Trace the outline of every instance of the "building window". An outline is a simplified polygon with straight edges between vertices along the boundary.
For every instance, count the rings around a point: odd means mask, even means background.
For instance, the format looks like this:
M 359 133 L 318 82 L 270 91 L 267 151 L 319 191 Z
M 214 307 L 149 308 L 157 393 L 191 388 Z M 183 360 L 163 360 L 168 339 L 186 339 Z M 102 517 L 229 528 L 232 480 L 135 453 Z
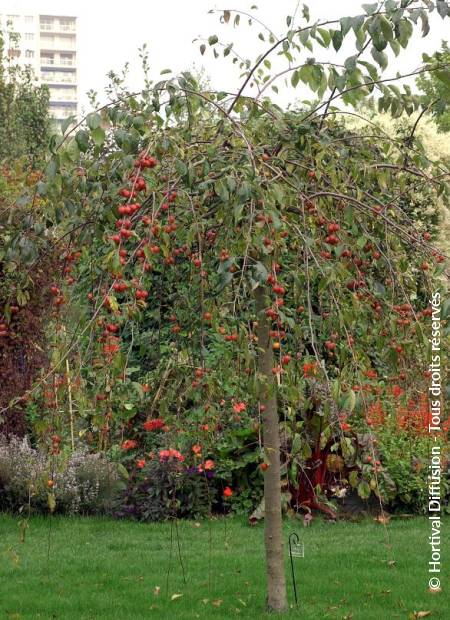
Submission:
M 34 40 L 34 33 L 25 33 L 25 40 L 29 41 Z
M 71 54 L 67 54 L 61 53 L 60 56 L 60 64 L 63 65 L 69 65 L 69 66 L 73 64 L 73 57 Z
M 53 21 L 51 18 L 41 17 L 40 22 L 40 26 L 41 30 L 51 31 L 53 28 Z
M 60 18 L 59 22 L 61 31 L 71 31 L 75 30 L 75 21 L 67 18 Z
M 25 23 L 28 24 L 32 24 L 34 21 L 34 16 L 25 16 Z
M 61 83 L 74 84 L 76 81 L 76 76 L 75 72 L 71 71 L 41 71 L 41 79 L 46 82 L 53 83 Z
M 54 55 L 52 54 L 41 53 L 41 64 L 45 64 L 52 65 L 54 64 Z
M 28 58 L 34 58 L 34 51 L 32 50 L 27 49 L 25 52 L 25 57 Z
M 42 48 L 48 48 L 52 49 L 54 46 L 55 41 L 55 37 L 52 35 L 41 35 L 40 41 L 41 47 Z

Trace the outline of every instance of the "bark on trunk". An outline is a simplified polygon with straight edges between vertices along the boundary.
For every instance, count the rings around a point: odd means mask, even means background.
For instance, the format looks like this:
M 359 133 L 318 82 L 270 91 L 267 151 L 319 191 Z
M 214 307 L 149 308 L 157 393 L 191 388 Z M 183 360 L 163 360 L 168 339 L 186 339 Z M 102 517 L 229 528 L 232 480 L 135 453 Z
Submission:
M 269 466 L 264 475 L 265 521 L 265 540 L 267 583 L 267 604 L 270 611 L 280 612 L 287 609 L 286 581 L 285 577 L 283 545 L 281 497 L 280 458 L 280 440 L 275 379 L 272 370 L 274 363 L 274 357 L 269 334 L 270 324 L 265 314 L 265 310 L 268 304 L 266 286 L 258 286 L 255 291 L 255 296 L 258 325 L 257 333 L 259 354 L 258 361 L 258 368 L 260 380 L 260 404 L 264 406 L 262 414 L 263 426 L 263 440 L 266 459 Z

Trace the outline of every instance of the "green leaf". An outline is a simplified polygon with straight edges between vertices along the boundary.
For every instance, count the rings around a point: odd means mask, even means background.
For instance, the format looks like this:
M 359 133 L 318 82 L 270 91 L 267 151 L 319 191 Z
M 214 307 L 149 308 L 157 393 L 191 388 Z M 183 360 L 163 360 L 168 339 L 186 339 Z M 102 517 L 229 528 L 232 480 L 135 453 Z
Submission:
M 95 146 L 100 147 L 103 143 L 105 140 L 105 132 L 102 127 L 96 127 L 91 131 L 91 135 Z
M 422 37 L 423 37 L 427 36 L 430 30 L 429 22 L 427 13 L 423 10 L 420 14 L 420 16 L 422 24 Z
M 343 36 L 341 31 L 337 30 L 333 32 L 332 39 L 333 46 L 336 52 L 339 50 L 342 44 L 343 40 Z
M 200 46 L 200 51 L 201 55 L 205 55 L 204 54 L 206 50 L 206 46 L 203 42 Z
M 74 123 L 75 117 L 72 115 L 71 115 L 62 122 L 61 127 L 61 133 L 64 135 L 69 126 Z
M 187 174 L 188 170 L 188 169 L 185 163 L 182 161 L 178 159 L 175 162 L 175 168 L 177 172 L 180 176 L 184 176 Z
M 437 10 L 442 19 L 443 19 L 448 15 L 450 15 L 450 9 L 446 0 L 437 0 L 436 5 Z
M 328 48 L 330 44 L 331 40 L 331 34 L 329 30 L 322 28 L 317 28 L 317 32 L 321 35 L 321 38 L 316 38 L 318 42 L 322 45 L 322 47 Z
M 90 113 L 86 118 L 86 122 L 89 129 L 93 130 L 99 127 L 101 123 L 101 118 L 99 114 L 94 112 L 95 113 Z
M 82 130 L 78 131 L 75 137 L 76 143 L 81 152 L 86 152 L 89 147 L 89 133 L 85 130 Z
M 346 35 L 352 26 L 352 18 L 350 17 L 344 17 L 340 19 L 341 31 L 343 38 Z
M 358 471 L 354 470 L 352 470 L 349 475 L 349 482 L 352 488 L 354 488 L 357 486 L 358 482 Z
M 402 18 L 396 26 L 396 37 L 400 45 L 404 48 L 406 48 L 409 40 L 413 32 L 413 26 L 411 22 L 406 18 Z
M 388 59 L 387 55 L 383 52 L 380 51 L 375 48 L 372 48 L 371 52 L 372 56 L 376 62 L 378 63 L 383 70 L 387 67 L 388 63 Z
M 390 45 L 396 57 L 397 56 L 398 56 L 401 50 L 401 49 L 400 45 L 396 39 L 393 39 L 390 43 Z
M 368 483 L 367 482 L 363 480 L 358 484 L 357 491 L 359 496 L 364 500 L 369 498 L 371 493 L 370 487 Z
M 390 23 L 385 16 L 381 15 L 379 17 L 379 26 L 383 35 L 384 39 L 389 42 L 390 41 L 394 38 L 394 34 Z
M 296 70 L 292 73 L 291 80 L 291 84 L 294 88 L 298 85 L 300 78 L 299 72 L 300 71 Z
M 218 41 L 219 40 L 217 35 L 212 35 L 208 38 L 208 42 L 210 46 L 211 46 L 215 45 Z
M 360 31 L 363 25 L 365 20 L 365 16 L 363 15 L 359 15 L 352 18 L 351 19 L 351 25 L 354 32 L 356 34 Z
M 259 262 L 257 262 L 254 266 L 254 267 L 258 281 L 264 283 L 267 281 L 268 276 L 268 272 L 266 268 L 263 263 Z
M 436 71 L 434 75 L 442 82 L 448 87 L 450 88 L 450 72 L 449 70 L 446 70 L 442 71 Z
M 350 57 L 345 60 L 344 65 L 346 69 L 349 73 L 352 73 L 356 68 L 357 55 L 355 55 Z
M 356 402 L 356 395 L 354 391 L 353 390 L 349 390 L 349 391 L 346 395 L 343 404 L 343 409 L 344 409 L 351 412 L 354 410 Z
M 377 3 L 373 3 L 369 4 L 363 4 L 362 7 L 366 13 L 366 14 L 371 15 L 375 13 L 377 11 L 378 5 Z

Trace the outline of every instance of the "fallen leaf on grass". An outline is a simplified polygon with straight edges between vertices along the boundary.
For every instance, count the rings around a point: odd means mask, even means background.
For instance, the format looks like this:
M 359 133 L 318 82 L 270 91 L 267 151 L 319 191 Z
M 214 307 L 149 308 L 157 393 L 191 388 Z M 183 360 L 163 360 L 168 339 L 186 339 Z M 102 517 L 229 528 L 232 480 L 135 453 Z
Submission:
M 431 588 L 430 586 L 429 591 L 432 594 L 438 594 L 442 592 L 442 590 L 439 586 L 439 588 Z
M 379 515 L 373 519 L 374 521 L 379 523 L 385 525 L 389 523 L 391 518 L 389 515 L 381 514 Z
M 171 601 L 173 601 L 183 596 L 184 595 L 180 593 L 176 593 L 171 596 Z
M 219 607 L 223 602 L 223 600 L 221 599 L 215 599 L 217 600 L 213 600 L 212 603 L 214 606 Z
M 160 586 L 155 586 L 154 591 L 154 595 L 157 596 L 160 594 L 161 588 Z
M 417 620 L 431 615 L 431 611 L 417 611 L 419 612 L 414 611 L 412 616 L 410 617 L 414 619 L 412 620 Z

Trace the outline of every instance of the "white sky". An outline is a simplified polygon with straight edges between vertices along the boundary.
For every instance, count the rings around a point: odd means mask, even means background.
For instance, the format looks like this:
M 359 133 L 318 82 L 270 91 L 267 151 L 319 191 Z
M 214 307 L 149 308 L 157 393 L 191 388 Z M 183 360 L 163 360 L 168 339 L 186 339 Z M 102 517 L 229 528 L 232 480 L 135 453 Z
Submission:
M 219 25 L 219 15 L 209 15 L 207 10 L 215 8 L 234 8 L 248 11 L 253 3 L 260 7 L 256 14 L 279 35 L 285 30 L 285 16 L 294 12 L 296 0 L 233 0 L 229 5 L 227 1 L 202 0 L 14 0 L 0 0 L 0 12 L 11 14 L 18 13 L 43 13 L 78 16 L 78 46 L 79 98 L 83 106 L 87 106 L 86 91 L 92 88 L 98 92 L 100 101 L 106 100 L 102 92 L 107 80 L 105 76 L 110 69 L 119 71 L 127 60 L 130 64 L 129 84 L 133 90 L 139 88 L 142 76 L 137 50 L 144 42 L 148 45 L 153 78 L 158 81 L 160 71 L 168 67 L 176 71 L 204 66 L 214 88 L 235 91 L 240 83 L 238 69 L 227 59 L 214 60 L 211 53 L 200 56 L 198 43 L 191 43 L 195 37 L 216 34 L 225 42 L 235 41 L 235 48 L 242 56 L 254 58 L 260 49 L 255 42 L 259 27 L 247 28 L 245 21 L 238 27 Z M 431 53 L 439 48 L 442 39 L 450 39 L 450 19 L 442 20 L 435 12 L 431 20 L 431 32 L 424 40 L 418 34 L 406 49 L 388 68 L 385 75 L 392 76 L 398 71 L 405 73 L 420 66 L 422 52 Z M 363 13 L 360 0 L 304 0 L 310 7 L 312 20 L 319 19 L 324 20 Z M 283 94 L 284 101 L 308 94 L 291 89 Z M 321 60 L 324 53 L 329 61 L 336 61 L 334 49 L 315 54 Z M 352 53 L 351 46 L 342 58 Z

